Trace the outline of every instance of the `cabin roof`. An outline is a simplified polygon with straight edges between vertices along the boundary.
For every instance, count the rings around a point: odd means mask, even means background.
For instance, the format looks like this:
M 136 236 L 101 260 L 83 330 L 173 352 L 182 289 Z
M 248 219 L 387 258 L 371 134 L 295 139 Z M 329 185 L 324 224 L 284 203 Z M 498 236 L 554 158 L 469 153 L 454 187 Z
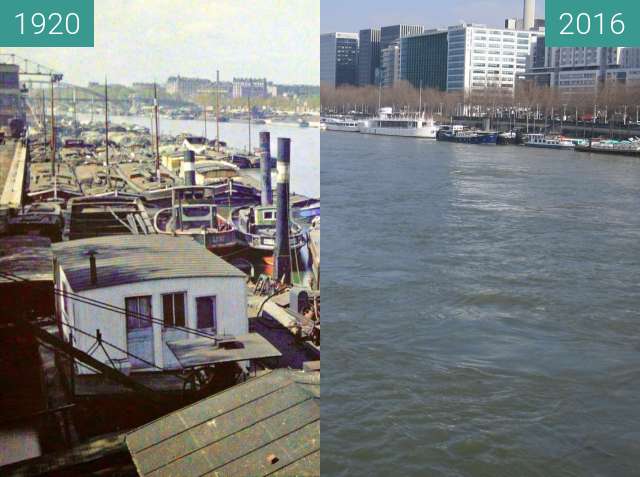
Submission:
M 53 252 L 59 264 L 64 271 L 71 287 L 76 292 L 84 290 L 107 287 L 150 280 L 178 278 L 207 277 L 245 277 L 244 273 L 210 252 L 205 247 L 189 237 L 178 237 L 154 234 L 152 235 L 122 235 L 91 238 L 58 243 L 53 245 Z M 91 284 L 88 251 L 96 251 L 97 284 Z
M 303 372 L 279 369 L 253 379 L 160 418 L 126 435 L 126 443 L 139 475 L 144 476 L 180 475 L 185 477 L 200 475 L 249 475 L 253 476 L 280 475 L 319 475 L 320 439 L 320 376 L 318 372 Z
M 0 238 L 0 269 L 4 272 L 14 274 L 22 278 L 35 281 L 49 281 L 53 282 L 53 275 L 51 242 L 47 237 L 31 236 L 11 236 L 9 237 Z M 0 276 L 0 283 L 6 283 L 11 281 Z

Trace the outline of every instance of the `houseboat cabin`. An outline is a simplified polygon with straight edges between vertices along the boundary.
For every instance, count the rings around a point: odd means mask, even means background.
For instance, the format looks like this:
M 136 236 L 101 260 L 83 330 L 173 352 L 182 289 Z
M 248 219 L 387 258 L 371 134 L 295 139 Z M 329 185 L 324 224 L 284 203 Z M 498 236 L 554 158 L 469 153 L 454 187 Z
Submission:
M 59 243 L 54 245 L 55 287 L 65 293 L 56 300 L 56 315 L 64 339 L 105 364 L 115 365 L 123 373 L 179 370 L 185 368 L 170 346 L 174 342 L 205 339 L 208 350 L 231 337 L 248 334 L 247 302 L 245 276 L 241 271 L 211 253 L 191 238 L 160 235 L 126 235 L 93 238 Z M 94 374 L 88 367 L 76 366 L 76 375 Z M 98 336 L 103 346 L 96 346 Z

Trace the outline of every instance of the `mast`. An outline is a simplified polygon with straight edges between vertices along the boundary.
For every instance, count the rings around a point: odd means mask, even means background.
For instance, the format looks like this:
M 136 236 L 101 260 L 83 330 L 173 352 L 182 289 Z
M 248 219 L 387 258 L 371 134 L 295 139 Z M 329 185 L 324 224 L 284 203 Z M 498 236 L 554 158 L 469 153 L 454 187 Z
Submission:
M 45 91 L 43 87 L 42 92 L 42 124 L 43 128 L 44 138 L 43 137 L 45 150 L 46 152 L 47 142 L 46 119 L 46 106 Z
M 419 114 L 422 115 L 422 80 L 420 81 L 419 104 Z
M 55 121 L 54 108 L 54 81 L 52 76 L 51 81 L 51 123 L 52 131 L 51 142 L 52 154 L 51 158 L 52 172 L 52 176 L 55 180 L 56 172 L 55 162 L 56 146 Z
M 92 125 L 94 121 L 94 96 L 92 96 L 91 99 L 91 117 L 90 121 Z
M 249 152 L 249 156 L 251 153 L 251 119 L 252 115 L 251 110 L 251 101 L 250 103 L 251 95 L 251 89 L 249 89 L 248 102 L 249 117 L 248 118 L 248 130 L 249 136 L 248 140 L 249 140 L 248 144 Z
M 76 90 L 74 87 L 73 94 L 73 108 L 74 126 L 74 130 L 77 130 L 78 126 L 77 117 L 77 103 Z
M 206 140 L 207 138 L 207 109 L 206 100 L 205 98 L 205 103 L 203 111 L 204 115 L 204 136 Z
M 219 133 L 219 70 L 217 70 L 216 73 L 216 149 L 219 153 L 219 147 L 220 142 Z
M 108 95 L 107 78 L 105 74 L 104 94 L 105 98 L 105 139 L 106 159 L 107 181 L 107 188 L 109 189 L 111 185 L 110 175 L 109 154 L 109 133 L 108 110 Z
M 157 86 L 154 81 L 154 110 L 155 132 L 155 162 L 156 174 L 159 182 L 160 178 L 160 166 L 159 143 L 159 122 L 158 111 L 159 107 L 157 95 Z

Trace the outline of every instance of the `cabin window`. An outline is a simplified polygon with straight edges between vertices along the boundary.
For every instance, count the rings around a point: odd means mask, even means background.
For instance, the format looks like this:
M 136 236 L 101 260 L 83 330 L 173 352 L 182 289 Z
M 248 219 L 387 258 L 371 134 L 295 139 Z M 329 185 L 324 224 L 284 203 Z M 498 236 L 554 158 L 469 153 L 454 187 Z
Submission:
M 185 307 L 186 301 L 185 297 L 186 293 L 183 292 L 179 293 L 162 294 L 163 302 L 163 319 L 165 327 L 185 327 Z
M 216 296 L 196 297 L 197 317 L 197 328 L 200 329 L 210 330 L 215 334 L 217 330 L 217 303 Z
M 265 211 L 264 213 L 263 211 L 263 216 L 264 220 L 274 220 L 275 218 L 276 212 L 274 211 Z
M 141 296 L 139 297 L 129 297 L 125 298 L 127 325 L 128 330 L 151 327 L 151 296 Z

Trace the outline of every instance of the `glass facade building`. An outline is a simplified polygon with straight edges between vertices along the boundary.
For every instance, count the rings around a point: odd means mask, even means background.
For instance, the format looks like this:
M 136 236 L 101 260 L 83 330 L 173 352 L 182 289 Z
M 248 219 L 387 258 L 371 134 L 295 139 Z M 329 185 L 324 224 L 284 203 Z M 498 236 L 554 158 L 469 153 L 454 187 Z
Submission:
M 357 33 L 347 33 L 335 32 L 321 35 L 320 50 L 320 69 L 321 83 L 333 87 L 344 85 L 357 85 L 358 48 L 358 39 L 359 37 Z
M 448 32 L 444 30 L 432 30 L 419 35 L 406 37 L 401 40 L 400 78 L 409 82 L 415 87 L 433 88 L 444 91 L 447 87 Z
M 361 86 L 376 84 L 376 70 L 380 68 L 380 61 L 381 57 L 380 46 L 380 29 L 366 29 L 359 32 L 358 72 L 357 83 Z

